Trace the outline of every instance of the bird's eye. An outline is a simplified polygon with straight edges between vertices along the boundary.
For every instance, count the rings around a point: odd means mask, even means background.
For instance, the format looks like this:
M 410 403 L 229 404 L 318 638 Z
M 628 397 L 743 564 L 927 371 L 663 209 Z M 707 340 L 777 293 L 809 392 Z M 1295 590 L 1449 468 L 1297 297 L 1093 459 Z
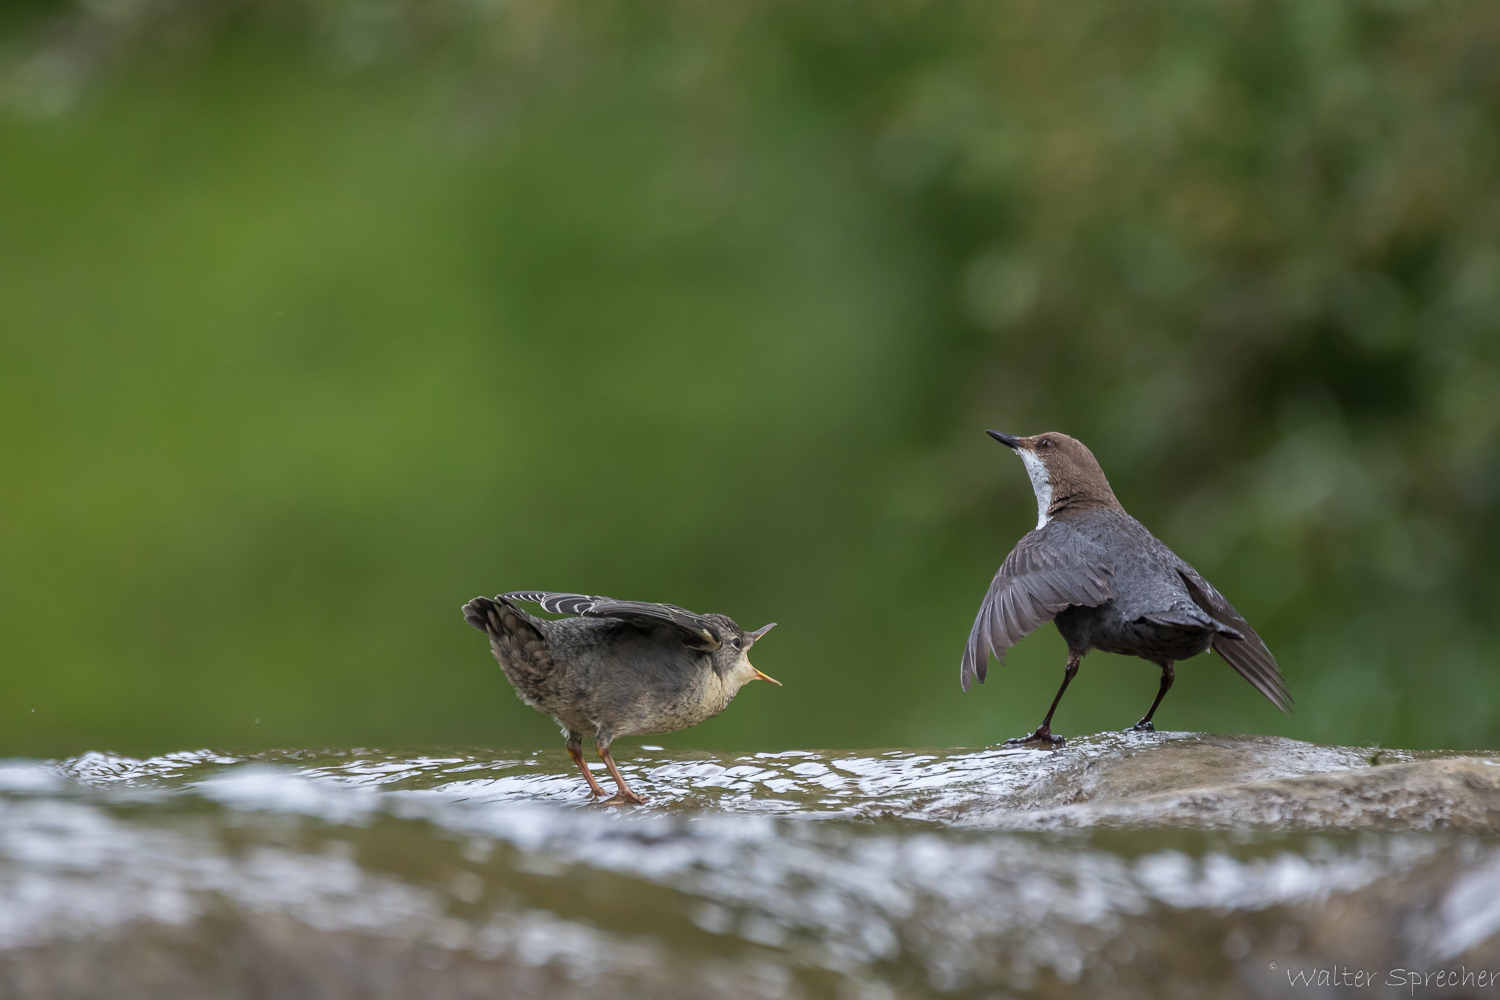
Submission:
M 1044 438 L 1039 442 L 1039 446 L 1045 448 L 1049 448 L 1053 446 L 1053 442 L 1049 439 Z

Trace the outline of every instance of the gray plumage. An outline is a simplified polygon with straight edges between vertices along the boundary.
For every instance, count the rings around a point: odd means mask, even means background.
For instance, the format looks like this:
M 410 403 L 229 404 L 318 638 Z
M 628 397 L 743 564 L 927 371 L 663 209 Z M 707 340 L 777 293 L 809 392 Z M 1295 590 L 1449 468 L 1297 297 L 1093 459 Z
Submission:
M 748 663 L 748 650 L 772 625 L 747 633 L 726 615 L 700 615 L 674 605 L 624 601 L 594 596 L 545 592 L 516 592 L 471 600 L 462 608 L 467 622 L 488 635 L 495 659 L 523 702 L 557 719 L 567 737 L 568 749 L 596 794 L 604 794 L 582 761 L 581 740 L 587 734 L 618 785 L 620 801 L 644 801 L 627 788 L 608 750 L 617 737 L 673 732 L 697 724 L 723 711 L 745 683 L 758 679 L 775 682 Z M 518 607 L 515 601 L 536 602 L 549 612 L 576 615 L 558 620 L 539 619 Z
M 975 678 L 983 683 L 990 654 L 1002 662 L 1006 651 L 1039 626 L 1053 620 L 1070 649 L 1064 682 L 1042 726 L 1026 740 L 1061 741 L 1050 734 L 1050 718 L 1084 654 L 1093 649 L 1141 657 L 1162 667 L 1162 683 L 1155 703 L 1135 728 L 1152 729 L 1151 717 L 1174 679 L 1173 663 L 1213 649 L 1280 710 L 1289 713 L 1292 699 L 1264 642 L 1231 604 L 1196 571 L 1122 509 L 1088 448 L 1074 439 L 1054 432 L 1020 439 L 992 431 L 991 435 L 1016 451 L 1024 459 L 1038 499 L 1038 527 L 1025 535 L 1003 562 L 980 607 L 961 660 L 960 685 L 967 692 Z

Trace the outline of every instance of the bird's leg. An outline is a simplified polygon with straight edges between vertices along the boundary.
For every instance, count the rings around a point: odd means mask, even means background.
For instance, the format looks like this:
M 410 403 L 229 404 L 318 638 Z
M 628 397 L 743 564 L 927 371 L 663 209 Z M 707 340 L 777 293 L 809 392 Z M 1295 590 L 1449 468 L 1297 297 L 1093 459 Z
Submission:
M 1043 721 L 1036 731 L 1026 737 L 1009 739 L 1004 744 L 1009 746 L 1036 742 L 1041 742 L 1060 747 L 1065 741 L 1063 737 L 1053 735 L 1050 730 L 1050 723 L 1064 693 L 1077 672 L 1080 664 L 1082 653 L 1070 650 L 1066 667 L 1064 680 Z
M 1132 728 L 1136 731 L 1154 731 L 1152 720 L 1155 711 L 1174 682 L 1175 678 L 1173 663 L 1168 662 L 1161 665 L 1162 671 L 1160 687 L 1157 695 L 1146 715 Z
M 595 744 L 597 753 L 605 764 L 610 774 L 616 782 L 618 791 L 615 796 L 608 800 L 606 804 L 644 804 L 646 799 L 630 790 L 609 751 L 608 745 L 596 739 Z
M 582 752 L 582 740 L 581 735 L 569 732 L 567 742 L 567 750 L 570 756 L 581 771 L 591 789 L 592 794 L 598 796 L 608 796 L 606 790 L 600 786 L 585 763 Z

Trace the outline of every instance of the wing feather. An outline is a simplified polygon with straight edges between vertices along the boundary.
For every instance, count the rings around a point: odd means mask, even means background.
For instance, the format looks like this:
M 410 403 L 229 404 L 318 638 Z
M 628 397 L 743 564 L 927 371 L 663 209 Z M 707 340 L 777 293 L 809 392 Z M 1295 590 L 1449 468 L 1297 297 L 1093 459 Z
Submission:
M 1099 606 L 1113 597 L 1111 581 L 1114 566 L 1101 547 L 1055 521 L 1045 528 L 1025 535 L 1003 562 L 981 604 L 962 657 L 960 679 L 962 689 L 968 691 L 974 679 L 985 681 L 990 655 L 1002 662 L 1007 649 L 1071 605 Z
M 720 627 L 707 618 L 675 605 L 649 602 L 621 601 L 606 597 L 566 593 L 540 592 L 513 592 L 503 596 L 513 599 L 537 603 L 546 611 L 557 614 L 619 619 L 648 627 L 665 625 L 679 630 L 694 648 L 710 651 L 720 648 L 724 640 Z

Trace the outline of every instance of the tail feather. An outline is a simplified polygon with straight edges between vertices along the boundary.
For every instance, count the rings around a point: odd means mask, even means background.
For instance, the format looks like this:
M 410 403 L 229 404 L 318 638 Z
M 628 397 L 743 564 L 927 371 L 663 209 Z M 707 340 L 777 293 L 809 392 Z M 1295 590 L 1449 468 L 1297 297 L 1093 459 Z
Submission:
M 1256 632 L 1229 602 L 1190 567 L 1181 576 L 1194 603 L 1227 628 L 1214 637 L 1212 647 L 1237 672 L 1285 714 L 1290 715 L 1293 700 L 1272 654 Z
M 1293 700 L 1272 656 L 1257 635 L 1250 631 L 1249 635 L 1242 639 L 1232 638 L 1226 635 L 1216 636 L 1211 647 L 1237 672 L 1285 714 L 1290 715 Z
M 475 628 L 494 636 L 513 634 L 524 635 L 528 638 L 545 638 L 545 623 L 528 614 L 504 596 L 491 597 L 479 596 L 464 605 L 462 609 L 466 622 Z
M 498 610 L 497 604 L 493 599 L 486 597 L 477 597 L 463 605 L 462 609 L 466 622 L 475 628 L 488 633 L 492 629 L 491 618 Z M 494 623 L 498 626 L 498 615 Z
M 552 661 L 547 642 L 547 622 L 534 618 L 502 596 L 494 598 L 480 596 L 466 603 L 462 609 L 467 624 L 488 634 L 492 652 L 506 674 L 518 688 L 525 690 L 542 681 L 552 670 Z

